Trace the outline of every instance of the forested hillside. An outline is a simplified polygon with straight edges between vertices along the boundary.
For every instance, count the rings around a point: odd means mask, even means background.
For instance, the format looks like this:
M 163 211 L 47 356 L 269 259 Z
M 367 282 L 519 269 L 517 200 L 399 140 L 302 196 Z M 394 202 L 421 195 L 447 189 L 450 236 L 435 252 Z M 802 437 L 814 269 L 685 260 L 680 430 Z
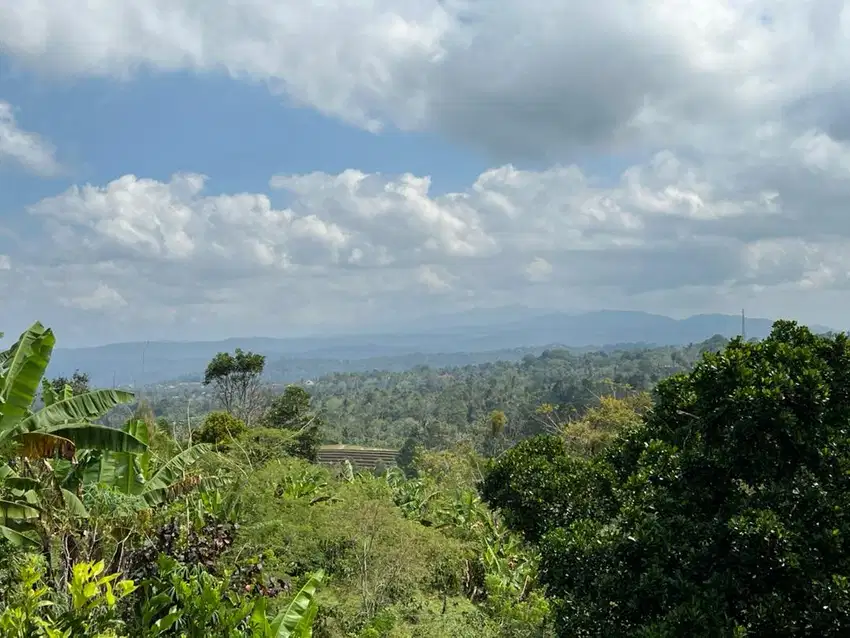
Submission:
M 269 387 L 262 379 L 265 357 L 251 352 L 218 353 L 206 364 L 202 386 L 185 387 L 185 396 L 158 402 L 119 389 L 92 390 L 83 371 L 69 378 L 45 378 L 56 337 L 37 323 L 0 356 L 0 634 L 12 638 L 200 638 L 213 635 L 234 638 L 481 638 L 846 636 L 850 630 L 850 344 L 845 335 L 818 336 L 790 322 L 779 322 L 765 341 L 713 340 L 686 348 L 584 353 L 551 351 L 516 362 L 409 372 L 332 375 L 310 386 Z M 341 437 L 400 445 L 399 466 L 359 472 L 346 463 L 318 465 L 320 443 Z M 188 418 L 167 412 L 189 396 Z
M 703 341 L 715 335 L 733 337 L 741 332 L 741 317 L 728 315 L 699 315 L 679 320 L 647 313 L 608 310 L 581 314 L 549 313 L 517 308 L 485 309 L 447 321 L 434 317 L 405 327 L 406 332 L 378 332 L 344 335 L 316 335 L 311 337 L 269 338 L 248 337 L 211 341 L 145 341 L 56 350 L 49 373 L 56 376 L 70 376 L 75 369 L 85 370 L 94 384 L 101 386 L 143 386 L 173 380 L 198 381 L 208 360 L 219 351 L 231 351 L 237 347 L 264 355 L 266 359 L 265 374 L 270 382 L 289 383 L 337 372 L 361 372 L 373 370 L 403 371 L 420 364 L 435 367 L 460 366 L 500 360 L 518 360 L 527 354 L 538 354 L 545 349 L 564 348 L 587 351 L 605 349 L 629 349 L 642 346 L 681 346 Z M 746 330 L 751 337 L 762 338 L 768 334 L 771 323 L 769 319 L 749 318 Z
M 542 404 L 557 407 L 556 421 L 561 422 L 581 412 L 603 395 L 618 392 L 649 390 L 661 379 L 690 368 L 703 351 L 720 347 L 726 340 L 718 338 L 705 343 L 683 348 L 673 347 L 576 354 L 566 350 L 549 350 L 538 356 L 526 356 L 519 362 L 500 362 L 450 369 L 433 369 L 422 367 L 406 372 L 390 374 L 378 371 L 364 374 L 336 374 L 321 378 L 309 388 L 316 409 L 322 413 L 328 425 L 326 432 L 329 440 L 390 447 L 402 445 L 411 432 L 423 437 L 427 448 L 443 447 L 458 439 L 479 440 L 486 429 L 482 425 L 494 410 L 503 411 L 507 418 L 506 430 L 512 441 L 541 432 L 547 421 L 538 412 Z
M 505 361 L 450 368 L 433 368 L 422 366 L 403 372 L 379 371 L 326 375 L 304 386 L 312 397 L 312 408 L 322 415 L 324 439 L 330 442 L 400 448 L 411 435 L 421 438 L 427 448 L 441 448 L 461 439 L 479 443 L 486 428 L 484 422 L 495 409 L 504 412 L 507 418 L 507 432 L 513 441 L 540 432 L 551 419 L 566 420 L 605 394 L 630 390 L 645 391 L 672 374 L 690 369 L 703 351 L 719 349 L 727 341 L 720 336 L 702 343 L 689 346 L 601 351 L 578 353 L 567 350 L 547 350 L 538 356 L 527 355 L 519 361 Z M 198 420 L 213 407 L 213 395 L 201 384 L 186 383 L 151 387 L 145 394 L 156 414 L 178 425 L 185 423 L 187 410 Z M 547 404 L 557 408 L 557 414 L 542 418 L 537 409 Z

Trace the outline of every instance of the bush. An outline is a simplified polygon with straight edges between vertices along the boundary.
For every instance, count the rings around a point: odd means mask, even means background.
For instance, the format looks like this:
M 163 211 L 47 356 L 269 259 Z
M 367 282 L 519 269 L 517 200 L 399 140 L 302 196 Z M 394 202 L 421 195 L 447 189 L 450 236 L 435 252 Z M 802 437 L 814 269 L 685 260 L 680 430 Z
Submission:
M 217 445 L 229 442 L 243 434 L 248 429 L 243 421 L 226 412 L 219 411 L 208 414 L 205 419 L 202 427 L 194 434 L 193 438 L 195 442 L 213 444 Z
M 443 594 L 444 570 L 454 570 L 454 580 L 460 581 L 467 554 L 462 543 L 406 518 L 393 502 L 392 492 L 386 481 L 362 475 L 350 483 L 334 483 L 329 472 L 298 459 L 282 459 L 254 473 L 245 487 L 244 511 L 249 513 L 234 544 L 234 556 L 264 552 L 268 554 L 265 566 L 269 573 L 292 577 L 322 569 L 332 579 L 339 606 L 322 602 L 324 622 L 339 628 L 332 635 L 355 635 L 382 611 L 394 605 L 404 610 L 421 593 Z
M 311 396 L 302 388 L 295 385 L 289 385 L 281 395 L 274 399 L 262 417 L 262 425 L 267 428 L 295 432 L 289 453 L 312 462 L 316 461 L 318 449 L 322 441 L 321 427 L 322 421 L 320 417 L 311 410 Z
M 295 433 L 291 431 L 260 427 L 247 429 L 238 439 L 239 449 L 234 453 L 238 459 L 244 454 L 254 468 L 259 468 L 271 461 L 293 455 L 293 448 L 297 443 Z

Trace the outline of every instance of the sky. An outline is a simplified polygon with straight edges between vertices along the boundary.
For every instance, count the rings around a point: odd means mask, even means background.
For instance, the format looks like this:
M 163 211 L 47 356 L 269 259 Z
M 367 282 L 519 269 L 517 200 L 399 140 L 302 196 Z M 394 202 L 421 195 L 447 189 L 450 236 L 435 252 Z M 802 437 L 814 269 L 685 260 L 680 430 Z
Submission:
M 518 304 L 549 310 L 636 309 L 679 317 L 708 311 L 792 319 L 850 329 L 850 11 L 841 0 L 337 0 L 0 0 L 0 329 L 15 334 L 37 319 L 53 327 L 62 346 L 129 340 L 279 336 L 394 328 L 435 315 Z

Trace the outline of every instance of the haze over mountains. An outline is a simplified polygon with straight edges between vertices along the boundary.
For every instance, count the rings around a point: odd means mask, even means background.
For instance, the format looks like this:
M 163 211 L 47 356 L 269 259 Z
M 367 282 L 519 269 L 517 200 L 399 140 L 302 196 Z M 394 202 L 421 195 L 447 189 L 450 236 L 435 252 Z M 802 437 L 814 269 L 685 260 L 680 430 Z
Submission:
M 220 351 L 232 351 L 238 347 L 267 355 L 267 372 L 273 380 L 290 381 L 335 372 L 379 369 L 400 370 L 420 365 L 442 366 L 463 365 L 503 359 L 516 359 L 552 346 L 579 348 L 611 346 L 632 347 L 639 346 L 684 345 L 703 341 L 717 334 L 730 338 L 741 333 L 741 316 L 706 314 L 679 320 L 664 316 L 640 312 L 610 310 L 577 314 L 552 313 L 538 314 L 515 306 L 492 310 L 479 310 L 433 319 L 409 326 L 405 332 L 286 338 L 245 337 L 214 341 L 182 342 L 155 341 L 111 344 L 97 347 L 56 349 L 48 372 L 52 375 L 67 375 L 78 369 L 87 372 L 96 386 L 142 385 L 178 379 L 199 378 L 210 358 Z M 747 337 L 762 338 L 770 331 L 772 319 L 748 318 L 746 322 Z M 813 325 L 814 330 L 825 332 L 829 328 Z

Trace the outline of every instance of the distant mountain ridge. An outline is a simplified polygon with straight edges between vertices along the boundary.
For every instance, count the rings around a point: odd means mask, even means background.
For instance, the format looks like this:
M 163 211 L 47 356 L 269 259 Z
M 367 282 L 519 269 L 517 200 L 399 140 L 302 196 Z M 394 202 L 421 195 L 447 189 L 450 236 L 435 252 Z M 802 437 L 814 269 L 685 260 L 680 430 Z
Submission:
M 158 341 L 108 344 L 103 346 L 55 350 L 49 373 L 53 375 L 67 375 L 78 369 L 87 372 L 96 386 L 147 384 L 202 374 L 208 360 L 218 352 L 231 351 L 238 347 L 267 355 L 270 370 L 285 368 L 288 361 L 306 373 L 312 368 L 323 373 L 360 369 L 373 363 L 397 369 L 407 361 L 414 365 L 436 365 L 448 357 L 456 365 L 463 365 L 466 352 L 470 363 L 514 357 L 555 344 L 573 348 L 602 347 L 610 344 L 681 345 L 701 342 L 717 334 L 731 338 L 741 333 L 741 316 L 713 314 L 698 315 L 679 320 L 643 312 L 606 310 L 579 314 L 521 312 L 515 306 L 506 312 L 492 311 L 493 323 L 481 323 L 489 311 L 478 310 L 466 319 L 461 315 L 431 324 L 442 327 L 403 333 L 339 335 L 323 337 L 278 338 L 257 337 L 233 338 L 216 341 L 179 342 Z M 747 337 L 762 338 L 769 333 L 773 320 L 748 317 L 746 323 Z M 822 326 L 810 326 L 814 331 L 825 332 L 830 329 Z

